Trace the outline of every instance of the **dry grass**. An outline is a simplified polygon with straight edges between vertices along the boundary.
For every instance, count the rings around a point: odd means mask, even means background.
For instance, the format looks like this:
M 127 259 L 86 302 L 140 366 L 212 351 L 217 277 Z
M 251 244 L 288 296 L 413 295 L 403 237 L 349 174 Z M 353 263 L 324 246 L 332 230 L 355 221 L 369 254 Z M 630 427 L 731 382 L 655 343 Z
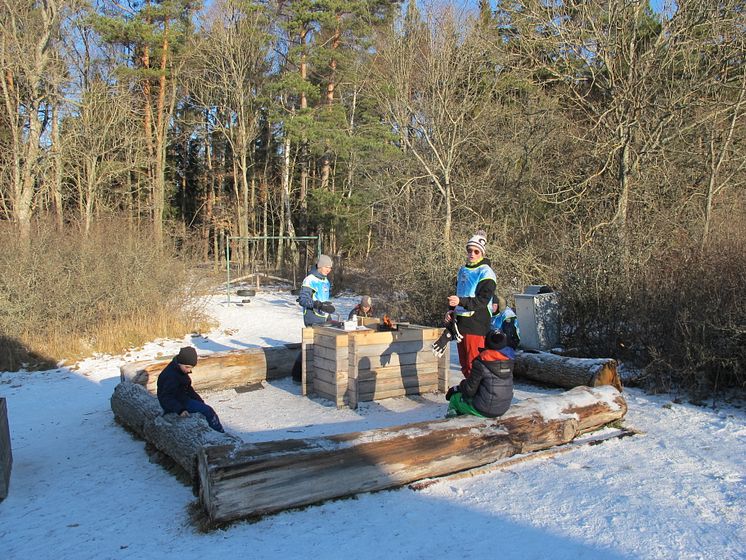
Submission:
M 45 223 L 37 224 L 30 245 L 19 245 L 15 232 L 10 227 L 0 230 L 0 333 L 0 369 L 43 368 L 60 361 L 68 361 L 96 353 L 118 353 L 156 338 L 181 337 L 186 333 L 203 331 L 210 327 L 196 301 L 196 287 L 187 274 L 186 265 L 176 259 L 166 247 L 159 247 L 151 238 L 149 228 L 137 229 L 121 220 L 98 224 L 86 240 L 73 228 L 59 233 Z

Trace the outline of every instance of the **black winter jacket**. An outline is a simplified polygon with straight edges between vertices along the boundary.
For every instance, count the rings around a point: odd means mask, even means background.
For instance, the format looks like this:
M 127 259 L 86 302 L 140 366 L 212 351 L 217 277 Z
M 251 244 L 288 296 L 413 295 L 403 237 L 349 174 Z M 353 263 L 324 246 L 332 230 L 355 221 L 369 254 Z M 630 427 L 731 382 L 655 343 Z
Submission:
M 473 362 L 470 376 L 459 383 L 459 391 L 466 397 L 472 399 L 472 404 L 479 412 L 488 417 L 495 417 L 500 416 L 508 410 L 513 397 L 513 368 L 514 362 L 497 350 L 483 349 Z
M 192 387 L 190 376 L 182 372 L 175 358 L 169 364 L 160 374 L 157 381 L 157 395 L 159 402 L 165 413 L 174 413 L 179 414 L 187 409 L 186 406 L 187 401 L 191 399 L 204 402 Z

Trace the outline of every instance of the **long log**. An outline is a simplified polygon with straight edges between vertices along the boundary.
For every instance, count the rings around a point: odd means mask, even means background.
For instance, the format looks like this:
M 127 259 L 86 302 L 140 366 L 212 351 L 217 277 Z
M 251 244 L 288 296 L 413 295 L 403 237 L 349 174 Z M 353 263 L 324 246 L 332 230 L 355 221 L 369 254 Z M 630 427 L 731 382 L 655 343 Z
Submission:
M 622 388 L 621 380 L 618 374 L 616 360 L 608 358 L 592 359 L 561 356 L 547 352 L 533 351 L 517 352 L 513 374 L 520 377 L 547 385 L 570 389 L 579 386 L 598 387 L 596 386 L 611 385 L 621 392 Z
M 175 414 L 164 414 L 156 398 L 148 392 L 140 385 L 129 382 L 122 382 L 116 386 L 110 401 L 116 420 L 176 462 L 189 476 L 192 481 L 196 480 L 196 462 L 197 454 L 204 446 L 217 445 L 225 447 L 237 446 L 243 441 L 233 435 L 220 433 L 210 428 L 205 418 L 200 414 L 191 414 L 187 417 L 181 417 Z
M 468 416 L 324 437 L 245 444 L 238 447 L 206 447 L 198 454 L 200 503 L 211 523 L 217 525 L 241 518 L 254 517 L 354 494 L 400 486 L 420 479 L 440 476 L 484 465 L 506 457 L 567 443 L 580 434 L 597 429 L 624 416 L 628 407 L 621 393 L 609 386 L 593 388 L 580 387 L 559 395 L 528 399 L 513 407 L 500 419 L 485 419 Z
M 191 374 L 192 384 L 196 391 L 224 389 L 277 378 L 289 376 L 294 362 L 300 351 L 300 343 L 271 347 L 260 347 L 214 353 L 200 357 L 197 365 Z M 156 385 L 159 374 L 168 364 L 170 360 L 144 361 L 125 364 L 120 367 L 120 380 L 134 383 L 144 386 L 151 394 L 156 394 Z

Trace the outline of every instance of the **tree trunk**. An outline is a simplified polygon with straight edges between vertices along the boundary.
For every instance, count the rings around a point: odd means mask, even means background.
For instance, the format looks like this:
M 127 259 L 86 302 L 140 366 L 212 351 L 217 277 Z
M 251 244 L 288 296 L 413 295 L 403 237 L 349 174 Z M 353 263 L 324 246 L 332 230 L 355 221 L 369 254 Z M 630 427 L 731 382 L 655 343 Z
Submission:
M 205 447 L 199 454 L 199 501 L 213 524 L 271 513 L 355 494 L 395 487 L 425 478 L 441 476 L 485 465 L 510 456 L 568 443 L 580 434 L 594 430 L 624 417 L 628 408 L 623 396 L 612 387 L 580 387 L 559 395 L 528 399 L 513 407 L 500 419 L 486 419 L 469 416 L 411 424 L 368 431 L 294 440 L 272 441 L 239 446 Z
M 250 348 L 243 350 L 215 353 L 201 357 L 198 364 L 190 375 L 194 389 L 198 391 L 235 387 L 265 380 L 289 376 L 296 358 L 300 351 L 300 344 L 288 344 L 283 346 Z M 152 362 L 137 362 L 125 364 L 120 367 L 120 378 L 122 382 L 127 381 L 144 386 L 155 395 L 157 379 L 161 371 L 169 364 L 170 360 Z
M 515 360 L 514 375 L 547 385 L 570 389 L 579 386 L 585 386 L 594 387 L 604 385 L 613 385 L 617 390 L 622 391 L 621 381 L 617 371 L 617 360 L 604 358 L 596 359 L 566 357 L 546 352 L 530 351 L 518 352 Z
M 116 421 L 132 431 L 175 461 L 189 476 L 192 480 L 196 480 L 196 460 L 198 452 L 204 447 L 209 445 L 232 446 L 238 445 L 242 441 L 235 436 L 218 432 L 210 428 L 205 418 L 200 414 L 191 414 L 187 417 L 181 417 L 175 414 L 165 415 L 156 398 L 139 385 L 127 382 L 123 382 L 116 386 L 110 402 Z

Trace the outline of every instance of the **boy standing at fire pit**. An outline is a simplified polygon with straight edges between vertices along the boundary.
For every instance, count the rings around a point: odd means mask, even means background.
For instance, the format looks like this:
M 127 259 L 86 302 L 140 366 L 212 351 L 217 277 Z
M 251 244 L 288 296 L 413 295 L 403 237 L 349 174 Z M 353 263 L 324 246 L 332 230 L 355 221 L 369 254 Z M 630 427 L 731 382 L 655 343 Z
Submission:
M 316 265 L 304 279 L 299 294 L 298 302 L 303 309 L 304 327 L 327 323 L 330 321 L 330 314 L 335 312 L 335 308 L 330 301 L 331 295 L 331 284 L 327 276 L 332 271 L 333 261 L 329 256 L 322 254 L 317 260 Z M 302 374 L 302 358 L 300 354 L 294 364 L 292 371 L 292 379 L 296 382 L 301 382 Z

